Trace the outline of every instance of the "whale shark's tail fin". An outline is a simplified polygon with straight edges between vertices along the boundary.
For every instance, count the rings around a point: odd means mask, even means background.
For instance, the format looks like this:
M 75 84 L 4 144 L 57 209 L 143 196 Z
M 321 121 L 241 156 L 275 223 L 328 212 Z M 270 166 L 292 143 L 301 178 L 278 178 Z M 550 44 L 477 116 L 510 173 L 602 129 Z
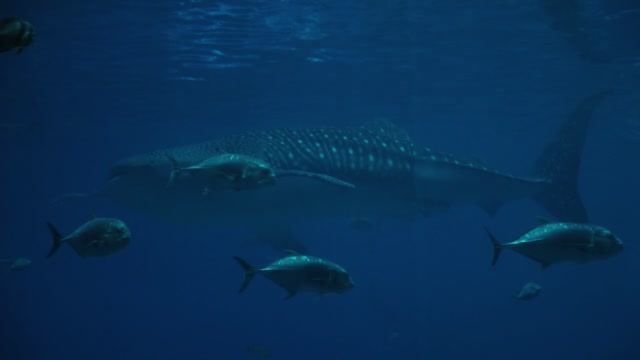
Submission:
M 549 185 L 534 198 L 555 217 L 563 221 L 588 222 L 588 215 L 578 191 L 577 180 L 585 141 L 591 117 L 597 107 L 605 97 L 609 95 L 612 91 L 604 91 L 592 95 L 582 100 L 567 117 L 560 129 L 556 132 L 553 138 L 549 141 L 536 161 L 532 173 L 534 177 L 549 180 Z

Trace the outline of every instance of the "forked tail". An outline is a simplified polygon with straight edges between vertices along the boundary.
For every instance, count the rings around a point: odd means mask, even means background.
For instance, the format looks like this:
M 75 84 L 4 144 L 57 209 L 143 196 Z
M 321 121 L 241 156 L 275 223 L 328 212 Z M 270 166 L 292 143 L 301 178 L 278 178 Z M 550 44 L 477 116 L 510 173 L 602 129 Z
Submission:
M 240 264 L 243 269 L 245 273 L 245 276 L 244 281 L 240 289 L 239 288 L 239 293 L 241 293 L 245 290 L 249 283 L 253 278 L 257 270 L 248 263 L 243 259 L 237 256 L 234 256 L 234 259 Z
M 58 230 L 51 223 L 47 223 L 48 226 L 52 236 L 53 241 L 52 246 L 47 256 L 48 257 L 50 257 L 58 250 L 62 243 L 62 237 Z
M 596 108 L 611 91 L 604 91 L 592 95 L 581 101 L 568 116 L 561 127 L 547 144 L 535 163 L 532 173 L 533 177 L 546 179 L 550 182 L 548 186 L 536 196 L 536 200 L 558 219 L 563 221 L 588 222 L 588 215 L 578 191 L 577 182 L 583 149 L 589 126 L 590 120 Z

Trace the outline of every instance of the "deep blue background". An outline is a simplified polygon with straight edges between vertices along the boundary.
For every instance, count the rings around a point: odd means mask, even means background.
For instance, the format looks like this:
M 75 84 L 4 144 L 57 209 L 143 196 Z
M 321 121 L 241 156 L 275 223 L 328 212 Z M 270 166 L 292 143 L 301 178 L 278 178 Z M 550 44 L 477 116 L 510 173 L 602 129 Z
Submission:
M 275 359 L 431 358 L 554 359 L 640 359 L 639 257 L 637 219 L 640 141 L 640 9 L 639 1 L 580 1 L 589 36 L 613 61 L 597 65 L 580 56 L 564 34 L 549 28 L 549 20 L 536 1 L 234 1 L 222 4 L 212 1 L 9 1 L 0 6 L 0 16 L 14 15 L 34 23 L 38 39 L 20 55 L 0 53 L 0 160 L 2 165 L 0 258 L 30 257 L 34 263 L 28 270 L 0 275 L 0 359 L 251 359 L 247 345 L 259 344 L 270 348 Z M 284 290 L 259 277 L 242 296 L 237 294 L 243 273 L 230 256 L 239 254 L 260 266 L 282 255 L 270 249 L 243 245 L 243 229 L 192 228 L 165 223 L 104 201 L 57 207 L 50 202 L 62 193 L 95 190 L 104 183 L 109 166 L 120 158 L 144 151 L 205 140 L 252 128 L 360 124 L 383 116 L 408 130 L 417 143 L 450 153 L 481 158 L 497 168 L 525 176 L 542 147 L 580 98 L 606 88 L 615 92 L 597 111 L 586 145 L 579 185 L 593 222 L 610 228 L 625 241 L 625 252 L 613 260 L 582 266 L 563 265 L 541 272 L 535 263 L 514 253 L 505 253 L 497 267 L 490 268 L 491 248 L 481 227 L 488 226 L 505 242 L 532 227 L 544 211 L 530 200 L 505 205 L 493 219 L 476 207 L 460 207 L 410 224 L 385 218 L 371 231 L 359 232 L 347 227 L 347 219 L 297 224 L 294 232 L 318 255 L 345 265 L 358 285 L 348 294 L 317 299 L 305 294 L 283 303 Z M 80 259 L 66 246 L 51 259 L 44 259 L 51 242 L 45 223 L 51 221 L 67 234 L 93 214 L 123 218 L 135 236 L 128 250 L 107 259 Z M 514 303 L 513 295 L 529 280 L 544 285 L 542 296 L 529 303 Z

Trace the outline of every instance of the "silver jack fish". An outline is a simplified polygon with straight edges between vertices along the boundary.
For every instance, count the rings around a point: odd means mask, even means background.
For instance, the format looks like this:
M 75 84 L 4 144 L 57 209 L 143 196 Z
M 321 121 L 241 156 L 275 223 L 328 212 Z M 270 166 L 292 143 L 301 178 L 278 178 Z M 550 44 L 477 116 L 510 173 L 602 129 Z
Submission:
M 19 19 L 15 17 L 9 17 L 0 20 L 0 52 L 4 52 L 16 49 L 17 53 L 21 53 L 23 49 L 32 43 L 35 37 L 35 31 L 33 25 L 28 22 Z
M 299 292 L 308 292 L 315 293 L 320 295 L 330 293 L 342 293 L 353 288 L 354 284 L 349 274 L 343 267 L 331 262 L 317 257 L 302 255 L 295 252 L 290 252 L 290 255 L 274 262 L 266 267 L 259 269 L 253 267 L 240 257 L 234 256 L 234 258 L 242 267 L 245 272 L 245 279 L 239 291 L 241 294 L 245 290 L 249 283 L 258 272 L 281 287 L 288 291 L 288 295 L 283 300 L 287 300 L 294 296 Z
M 609 92 L 602 92 L 586 98 L 572 111 L 538 158 L 529 176 L 515 176 L 490 168 L 484 162 L 463 160 L 447 154 L 416 146 L 406 132 L 390 122 L 379 121 L 355 127 L 280 129 L 248 132 L 203 143 L 156 151 L 125 159 L 112 166 L 106 187 L 88 195 L 106 197 L 132 209 L 176 223 L 250 227 L 259 230 L 264 227 L 289 224 L 303 220 L 338 217 L 348 218 L 386 216 L 411 220 L 461 204 L 475 204 L 493 215 L 503 203 L 525 198 L 534 198 L 553 215 L 564 221 L 587 222 L 588 216 L 576 187 L 581 156 L 590 119 L 597 106 Z M 167 189 L 166 182 L 172 166 L 167 154 L 183 167 L 196 165 L 217 154 L 219 150 L 260 159 L 272 166 L 278 179 L 277 184 L 252 191 L 230 192 L 216 192 L 215 196 L 202 197 L 202 185 L 195 178 L 183 177 Z M 303 245 L 290 243 L 285 247 L 304 251 Z M 86 194 L 70 194 L 60 199 L 86 197 Z
M 551 223 L 541 218 L 542 224 L 523 235 L 513 242 L 501 244 L 489 230 L 485 228 L 492 242 L 494 250 L 492 265 L 495 266 L 503 249 L 511 249 L 540 263 L 543 270 L 553 264 L 568 263 L 583 264 L 610 258 L 620 253 L 624 249 L 622 241 L 606 228 L 590 224 L 568 223 Z
M 207 159 L 195 165 L 184 167 L 180 167 L 177 160 L 167 154 L 167 158 L 171 161 L 172 165 L 168 186 L 172 184 L 180 173 L 187 172 L 197 179 L 201 180 L 205 185 L 205 192 L 208 193 L 208 188 L 213 187 L 219 189 L 223 189 L 227 187 L 237 191 L 261 187 L 275 184 L 276 180 L 276 176 L 271 166 L 264 161 L 250 156 L 235 154 L 224 153 Z
M 63 243 L 67 243 L 80 257 L 104 257 L 109 256 L 122 250 L 128 246 L 131 239 L 131 235 L 130 231 L 124 222 L 118 219 L 112 218 L 94 218 L 81 226 L 69 235 L 63 238 L 55 227 L 51 223 L 47 223 L 53 238 L 53 245 L 47 257 L 52 256 L 59 248 Z

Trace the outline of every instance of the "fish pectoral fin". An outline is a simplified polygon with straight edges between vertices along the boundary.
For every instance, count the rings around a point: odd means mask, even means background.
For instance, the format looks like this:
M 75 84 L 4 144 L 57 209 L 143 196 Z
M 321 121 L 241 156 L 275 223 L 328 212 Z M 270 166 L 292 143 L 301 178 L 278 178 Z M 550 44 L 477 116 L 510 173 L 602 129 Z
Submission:
M 326 174 L 297 170 L 277 170 L 275 173 L 277 177 L 296 176 L 303 177 L 307 177 L 325 182 L 334 185 L 347 188 L 353 188 L 357 187 L 353 184 Z
M 297 291 L 289 291 L 288 295 L 282 300 L 284 301 L 288 300 L 296 295 L 297 295 Z

